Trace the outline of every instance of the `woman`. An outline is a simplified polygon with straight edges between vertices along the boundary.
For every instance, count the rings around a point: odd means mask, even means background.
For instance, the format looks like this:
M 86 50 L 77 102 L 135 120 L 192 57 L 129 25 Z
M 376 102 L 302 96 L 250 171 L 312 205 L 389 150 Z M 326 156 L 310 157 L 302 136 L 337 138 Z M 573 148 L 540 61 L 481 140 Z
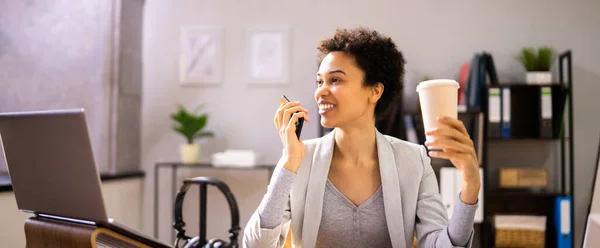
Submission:
M 332 38 L 320 42 L 318 49 L 321 55 L 315 97 L 321 118 L 321 125 L 336 129 L 323 137 L 302 142 L 295 136 L 295 123 L 300 117 L 308 121 L 308 111 L 297 102 L 281 102 L 274 118 L 284 149 L 262 202 L 247 224 L 243 237 L 243 247 L 282 247 L 291 224 L 292 228 L 292 242 L 295 247 L 411 247 L 415 231 L 419 247 L 471 247 L 474 217 L 480 184 L 478 164 L 472 142 L 462 122 L 452 118 L 439 117 L 440 127 L 427 133 L 434 138 L 424 145 L 442 148 L 441 152 L 427 152 L 424 147 L 381 134 L 375 127 L 375 119 L 384 115 L 389 107 L 401 94 L 404 70 L 404 59 L 391 39 L 365 27 L 348 30 L 338 30 Z M 428 156 L 447 159 L 462 173 L 463 186 L 452 217 L 449 221 L 439 193 L 437 181 Z

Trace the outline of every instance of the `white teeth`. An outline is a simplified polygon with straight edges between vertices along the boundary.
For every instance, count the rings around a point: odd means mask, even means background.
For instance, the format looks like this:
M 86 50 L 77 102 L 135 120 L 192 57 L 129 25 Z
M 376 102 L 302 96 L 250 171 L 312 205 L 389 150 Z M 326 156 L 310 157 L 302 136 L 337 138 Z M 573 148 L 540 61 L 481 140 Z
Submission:
M 336 106 L 333 104 L 320 104 L 319 107 L 320 110 L 328 110 L 333 108 Z

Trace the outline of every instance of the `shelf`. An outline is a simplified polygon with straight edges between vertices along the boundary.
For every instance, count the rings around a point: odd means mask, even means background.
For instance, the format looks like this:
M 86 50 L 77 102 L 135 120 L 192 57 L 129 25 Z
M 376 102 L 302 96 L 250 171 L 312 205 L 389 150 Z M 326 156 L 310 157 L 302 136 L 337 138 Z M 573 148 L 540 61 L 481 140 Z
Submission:
M 554 214 L 555 198 L 558 196 L 562 196 L 565 194 L 558 192 L 534 192 L 524 191 L 488 190 L 484 197 L 487 202 L 486 209 L 486 215 L 501 214 L 525 214 L 544 215 L 548 216 Z
M 495 189 L 497 190 L 489 190 L 487 197 L 521 197 L 525 196 L 530 197 L 553 197 L 563 196 L 568 195 L 560 192 L 546 191 L 538 191 L 540 192 L 535 191 L 515 190 L 499 189 Z
M 436 158 L 431 158 L 431 166 L 435 168 L 433 169 L 448 168 L 455 168 L 455 166 L 448 160 Z M 486 168 L 482 166 L 481 161 L 480 163 L 480 168 Z
M 546 216 L 546 222 L 544 234 L 545 242 L 545 247 L 558 247 L 556 243 L 557 238 L 557 234 L 556 230 L 554 226 L 554 220 L 552 216 Z M 489 238 L 487 241 L 486 246 L 478 246 L 481 247 L 495 247 L 495 233 L 496 231 L 494 217 L 492 216 L 487 216 L 486 219 L 487 227 L 486 234 Z
M 477 109 L 471 110 L 463 110 L 459 109 L 457 112 L 459 116 L 462 115 L 475 115 L 483 112 Z M 408 115 L 422 115 L 422 113 L 418 111 L 405 111 L 401 114 Z
M 556 247 L 557 233 L 553 226 L 555 222 L 556 198 L 562 196 L 571 196 L 575 183 L 573 169 L 574 160 L 573 143 L 573 126 L 572 65 L 571 50 L 559 54 L 558 62 L 559 66 L 559 76 L 553 81 L 559 81 L 543 84 L 528 84 L 524 82 L 503 82 L 493 85 L 485 84 L 481 90 L 482 111 L 485 111 L 484 136 L 484 149 L 482 162 L 484 166 L 489 165 L 489 153 L 498 152 L 504 153 L 514 151 L 515 148 L 508 150 L 504 147 L 518 145 L 517 150 L 534 142 L 549 142 L 543 145 L 561 145 L 556 154 L 560 153 L 560 159 L 552 156 L 546 158 L 558 162 L 560 167 L 555 169 L 562 179 L 562 184 L 561 188 L 569 192 L 555 191 L 534 191 L 526 189 L 508 189 L 498 188 L 490 184 L 497 175 L 489 171 L 484 174 L 484 184 L 482 188 L 484 197 L 484 224 L 485 230 L 482 236 L 482 247 L 494 247 L 494 215 L 531 215 L 546 216 L 546 247 Z M 489 88 L 504 88 L 509 89 L 510 95 L 511 133 L 515 136 L 506 138 L 499 137 L 501 125 L 489 125 Z M 540 115 L 542 104 L 542 87 L 551 87 L 552 120 L 550 126 L 545 125 Z M 570 226 L 574 225 L 574 204 L 571 200 L 570 211 Z M 492 69 L 486 73 L 491 79 L 495 72 L 492 63 Z M 491 137 L 486 134 L 494 134 L 495 137 Z M 539 134 L 551 134 L 543 137 Z M 569 185 L 564 185 L 567 180 Z M 499 104 L 496 100 L 493 104 Z M 552 132 L 546 129 L 550 127 Z
M 552 192 L 548 191 L 542 192 L 514 191 L 504 191 L 506 190 L 494 191 L 490 190 L 485 197 L 486 203 L 485 214 L 487 223 L 491 226 L 487 234 L 490 239 L 487 244 L 492 247 L 495 229 L 493 219 L 494 215 L 525 215 L 546 216 L 546 230 L 545 235 L 547 247 L 557 247 L 553 240 L 556 240 L 556 234 L 554 230 L 555 216 L 555 197 L 565 195 L 559 192 Z
M 514 88 L 517 87 L 554 87 L 552 86 L 566 87 L 565 83 L 558 82 L 554 82 L 541 84 L 528 84 L 525 82 L 503 82 L 496 85 L 488 85 L 488 88 L 508 87 Z
M 487 137 L 488 141 L 561 141 L 561 138 L 539 137 L 511 137 L 507 138 L 499 137 Z M 565 140 L 567 140 L 570 138 L 566 137 L 565 136 Z

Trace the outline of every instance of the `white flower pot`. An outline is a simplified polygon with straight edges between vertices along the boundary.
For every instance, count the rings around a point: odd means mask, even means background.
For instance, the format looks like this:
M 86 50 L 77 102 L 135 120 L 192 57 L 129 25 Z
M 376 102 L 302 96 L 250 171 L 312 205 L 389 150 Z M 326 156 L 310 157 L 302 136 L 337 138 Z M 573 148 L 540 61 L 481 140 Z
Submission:
M 548 72 L 543 71 L 541 72 L 527 72 L 526 77 L 526 82 L 529 84 L 542 84 L 551 83 L 552 81 L 552 76 L 551 72 L 547 71 Z
M 198 144 L 189 144 L 185 143 L 187 144 L 181 144 L 180 149 L 180 153 L 181 161 L 184 163 L 196 163 L 199 161 L 200 149 L 200 145 Z

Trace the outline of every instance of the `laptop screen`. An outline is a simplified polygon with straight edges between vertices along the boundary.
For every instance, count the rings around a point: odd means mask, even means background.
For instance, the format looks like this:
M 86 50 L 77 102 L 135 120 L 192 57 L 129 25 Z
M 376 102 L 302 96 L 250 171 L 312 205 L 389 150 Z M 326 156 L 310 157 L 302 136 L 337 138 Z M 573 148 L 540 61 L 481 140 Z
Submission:
M 18 208 L 23 211 L 94 222 L 107 221 L 107 217 L 100 187 L 100 180 L 94 160 L 85 114 L 82 109 L 70 110 L 6 113 L 0 113 L 0 140 Z

